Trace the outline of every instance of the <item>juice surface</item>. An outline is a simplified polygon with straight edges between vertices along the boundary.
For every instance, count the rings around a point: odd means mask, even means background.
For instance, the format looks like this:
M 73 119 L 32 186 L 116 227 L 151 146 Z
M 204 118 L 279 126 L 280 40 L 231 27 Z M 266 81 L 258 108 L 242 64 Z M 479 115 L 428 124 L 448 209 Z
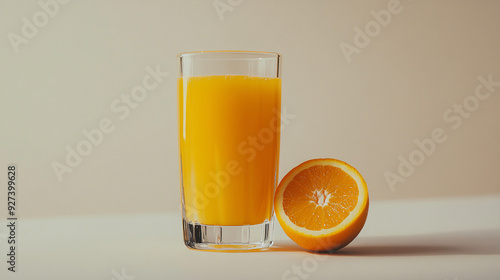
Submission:
M 281 79 L 231 75 L 178 78 L 179 134 L 181 177 L 181 194 L 185 207 L 185 218 L 189 221 L 209 225 L 246 225 L 259 224 L 271 219 L 273 211 L 273 197 L 278 178 L 278 169 L 280 134 L 281 88 Z

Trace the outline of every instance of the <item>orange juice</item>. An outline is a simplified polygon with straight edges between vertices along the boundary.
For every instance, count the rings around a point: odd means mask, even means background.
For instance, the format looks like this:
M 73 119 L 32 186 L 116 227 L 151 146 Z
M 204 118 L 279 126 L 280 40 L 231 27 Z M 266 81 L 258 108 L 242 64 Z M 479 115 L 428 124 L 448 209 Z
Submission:
M 273 211 L 272 201 L 278 177 L 278 166 L 280 135 L 281 79 L 245 76 L 241 75 L 228 75 L 224 76 L 207 76 L 179 78 L 178 83 L 179 130 L 181 180 L 181 194 L 184 205 L 185 216 L 187 220 L 207 225 L 236 226 L 260 224 L 271 219 Z

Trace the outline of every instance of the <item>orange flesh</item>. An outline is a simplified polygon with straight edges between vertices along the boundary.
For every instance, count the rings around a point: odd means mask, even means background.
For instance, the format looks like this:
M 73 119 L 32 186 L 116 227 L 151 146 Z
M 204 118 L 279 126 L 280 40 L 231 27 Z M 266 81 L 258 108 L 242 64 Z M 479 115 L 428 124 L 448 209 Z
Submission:
M 358 187 L 354 179 L 340 168 L 327 165 L 317 165 L 301 171 L 293 179 L 288 185 L 283 194 L 283 210 L 292 222 L 296 225 L 311 230 L 319 230 L 331 228 L 339 224 L 348 217 L 350 213 L 356 206 L 359 192 Z

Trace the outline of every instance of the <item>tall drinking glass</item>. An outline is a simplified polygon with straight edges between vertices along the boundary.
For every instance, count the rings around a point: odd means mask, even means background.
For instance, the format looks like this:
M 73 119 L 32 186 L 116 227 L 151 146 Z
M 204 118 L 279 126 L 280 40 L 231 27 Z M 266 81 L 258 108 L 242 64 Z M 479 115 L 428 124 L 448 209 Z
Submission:
M 278 53 L 239 51 L 210 51 L 208 52 L 192 52 L 179 54 L 178 105 L 181 193 L 184 240 L 187 247 L 197 249 L 228 250 L 254 249 L 270 247 L 273 241 L 273 197 L 278 178 L 278 171 L 280 138 L 281 84 L 280 71 L 281 57 Z

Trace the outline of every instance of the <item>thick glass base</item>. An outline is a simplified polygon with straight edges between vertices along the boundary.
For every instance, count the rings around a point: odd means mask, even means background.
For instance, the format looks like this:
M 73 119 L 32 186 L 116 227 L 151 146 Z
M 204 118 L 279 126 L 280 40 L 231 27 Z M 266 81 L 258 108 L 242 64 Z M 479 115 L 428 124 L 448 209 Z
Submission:
M 206 225 L 198 223 L 192 223 L 183 218 L 183 223 L 184 241 L 186 246 L 193 249 L 208 250 L 247 250 L 268 248 L 272 245 L 274 232 L 273 221 L 265 221 L 264 223 L 255 225 L 233 226 L 222 226 Z

